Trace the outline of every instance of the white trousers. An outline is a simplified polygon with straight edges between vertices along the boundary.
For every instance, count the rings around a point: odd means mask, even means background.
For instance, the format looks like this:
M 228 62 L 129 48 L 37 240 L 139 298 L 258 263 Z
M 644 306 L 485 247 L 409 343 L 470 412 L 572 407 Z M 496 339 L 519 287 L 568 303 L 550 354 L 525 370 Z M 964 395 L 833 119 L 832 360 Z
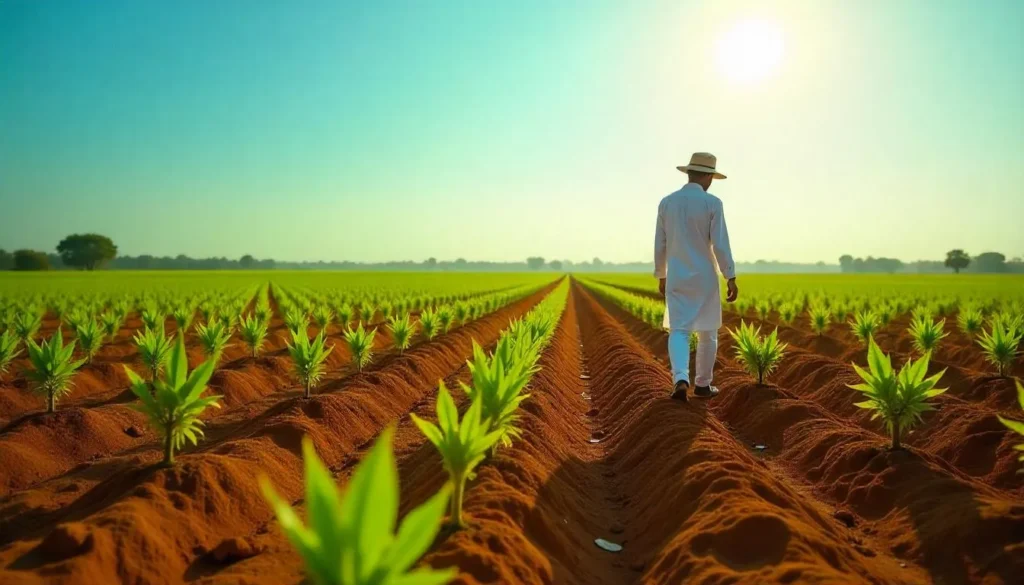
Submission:
M 698 343 L 696 351 L 696 377 L 692 385 L 699 386 L 710 386 L 713 378 L 713 371 L 718 345 L 718 331 L 699 331 L 698 336 Z M 669 335 L 668 342 L 668 347 L 674 383 L 684 380 L 689 382 L 690 332 L 685 330 L 672 330 Z

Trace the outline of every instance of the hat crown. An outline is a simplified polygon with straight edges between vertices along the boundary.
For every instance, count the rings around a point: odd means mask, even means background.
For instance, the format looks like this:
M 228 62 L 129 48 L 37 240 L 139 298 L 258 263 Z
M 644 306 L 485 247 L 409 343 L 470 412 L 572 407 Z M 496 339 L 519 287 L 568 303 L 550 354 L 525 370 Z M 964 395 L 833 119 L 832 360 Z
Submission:
M 704 152 L 699 152 L 697 153 L 693 153 L 690 160 L 690 166 L 695 166 L 706 167 L 712 169 L 716 168 L 717 159 L 713 154 Z

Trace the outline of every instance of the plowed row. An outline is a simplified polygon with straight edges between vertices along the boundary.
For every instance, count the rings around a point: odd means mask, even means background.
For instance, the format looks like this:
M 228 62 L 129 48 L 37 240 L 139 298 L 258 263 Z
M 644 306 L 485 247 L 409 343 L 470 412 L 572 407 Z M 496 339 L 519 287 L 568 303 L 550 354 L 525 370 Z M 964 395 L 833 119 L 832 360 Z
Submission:
M 956 419 L 1000 411 L 999 404 L 973 395 L 969 370 L 937 415 L 953 412 L 944 432 L 916 436 L 906 452 L 890 453 L 877 427 L 836 398 L 850 368 L 797 339 L 804 333 L 793 331 L 793 354 L 768 387 L 757 387 L 734 363 L 724 336 L 715 379 L 723 393 L 716 401 L 679 403 L 667 399 L 670 377 L 665 354 L 665 337 L 574 283 L 566 310 L 535 377 L 522 416 L 523 439 L 482 465 L 466 496 L 470 529 L 440 536 L 423 562 L 436 566 L 459 566 L 459 583 L 561 583 L 593 585 L 643 583 L 1024 583 L 1024 503 L 1002 454 L 980 464 L 951 456 Z M 463 380 L 472 337 L 493 344 L 510 317 L 527 312 L 541 294 L 378 365 L 374 372 L 337 379 L 326 393 L 306 401 L 280 389 L 237 402 L 238 415 L 231 424 L 211 422 L 211 438 L 200 451 L 182 456 L 174 471 L 146 468 L 148 453 L 112 455 L 1 499 L 0 583 L 247 583 L 265 585 L 303 582 L 302 568 L 257 492 L 255 477 L 264 472 L 301 509 L 300 438 L 308 434 L 341 485 L 379 431 L 394 420 L 404 511 L 425 500 L 445 480 L 437 454 L 409 421 L 408 412 L 432 419 L 437 379 Z M 606 552 L 593 544 L 598 537 L 623 545 L 620 553 Z

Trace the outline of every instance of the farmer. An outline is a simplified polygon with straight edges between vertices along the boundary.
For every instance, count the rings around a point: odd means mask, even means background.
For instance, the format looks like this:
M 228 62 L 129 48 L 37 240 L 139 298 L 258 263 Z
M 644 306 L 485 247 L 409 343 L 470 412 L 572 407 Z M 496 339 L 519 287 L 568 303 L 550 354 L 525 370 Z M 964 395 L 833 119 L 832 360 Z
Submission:
M 716 157 L 708 153 L 694 153 L 688 165 L 676 167 L 688 175 L 688 183 L 662 200 L 659 205 L 655 239 L 655 277 L 659 279 L 659 290 L 666 300 L 665 326 L 669 331 L 668 347 L 674 382 L 672 399 L 686 401 L 690 384 L 689 371 L 690 333 L 696 331 L 698 338 L 693 396 L 709 399 L 719 393 L 711 384 L 718 343 L 717 332 L 722 324 L 720 285 L 715 264 L 727 280 L 727 302 L 734 302 L 738 296 L 735 269 L 721 200 L 707 191 L 714 179 L 726 179 L 716 168 Z

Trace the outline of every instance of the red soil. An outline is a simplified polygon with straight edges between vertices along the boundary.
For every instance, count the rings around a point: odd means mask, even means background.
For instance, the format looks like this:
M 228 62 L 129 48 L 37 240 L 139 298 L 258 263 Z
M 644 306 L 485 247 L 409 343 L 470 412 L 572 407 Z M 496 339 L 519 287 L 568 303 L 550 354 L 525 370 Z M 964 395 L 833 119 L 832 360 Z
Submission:
M 670 381 L 664 354 L 665 336 L 574 285 L 565 314 L 531 384 L 532 397 L 522 406 L 523 439 L 483 464 L 467 493 L 468 530 L 440 535 L 424 563 L 460 567 L 459 583 L 986 583 L 1024 582 L 1024 511 L 1019 484 L 1010 483 L 1000 441 L 989 461 L 951 457 L 958 450 L 980 454 L 989 429 L 969 430 L 994 411 L 988 401 L 952 399 L 934 417 L 962 408 L 948 419 L 928 419 L 905 452 L 888 452 L 878 426 L 838 399 L 850 369 L 838 360 L 795 347 L 769 387 L 756 387 L 733 362 L 724 336 L 717 379 L 723 394 L 713 402 L 676 403 L 666 398 Z M 161 453 L 151 437 L 126 446 L 96 446 L 100 456 L 66 471 L 39 469 L 40 478 L 0 499 L 0 583 L 244 583 L 262 585 L 303 582 L 302 566 L 259 494 L 255 478 L 267 473 L 284 496 L 301 507 L 300 438 L 308 434 L 341 486 L 383 427 L 397 420 L 395 445 L 403 488 L 403 513 L 424 500 L 445 480 L 436 451 L 409 421 L 409 412 L 432 419 L 437 380 L 464 381 L 472 338 L 493 345 L 509 317 L 523 314 L 541 298 L 541 293 L 400 355 L 384 355 L 368 373 L 345 373 L 342 353 L 331 364 L 336 373 L 312 399 L 305 401 L 288 377 L 286 357 L 230 358 L 216 380 L 227 408 L 209 421 L 208 439 L 170 470 L 151 467 Z M 622 553 L 608 553 L 593 545 L 598 536 L 623 545 Z M 4 433 L 51 424 L 29 417 Z M 762 454 L 749 448 L 754 441 L 768 446 Z

